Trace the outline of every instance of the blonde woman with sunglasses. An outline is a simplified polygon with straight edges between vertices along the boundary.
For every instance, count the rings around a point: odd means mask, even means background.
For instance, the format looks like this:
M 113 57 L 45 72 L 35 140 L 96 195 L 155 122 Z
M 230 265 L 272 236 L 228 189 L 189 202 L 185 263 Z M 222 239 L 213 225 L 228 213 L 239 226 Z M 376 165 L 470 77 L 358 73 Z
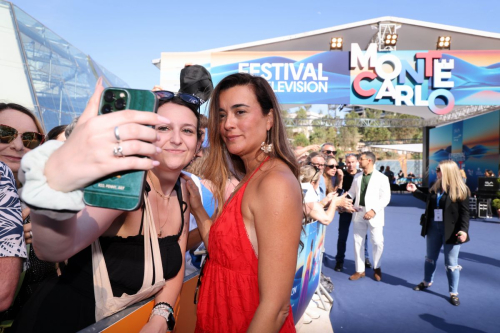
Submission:
M 449 302 L 455 306 L 460 305 L 458 294 L 458 287 L 460 272 L 462 268 L 457 262 L 461 244 L 469 241 L 469 201 L 470 191 L 463 181 L 457 164 L 450 160 L 441 161 L 436 170 L 438 179 L 430 189 L 428 194 L 424 193 L 416 188 L 415 184 L 408 182 L 407 191 L 412 192 L 415 197 L 426 202 L 426 209 L 421 221 L 422 228 L 421 235 L 426 238 L 427 248 L 424 267 L 424 280 L 412 289 L 418 291 L 425 290 L 433 284 L 433 280 L 437 266 L 437 261 L 441 248 L 444 247 L 444 258 L 450 296 Z

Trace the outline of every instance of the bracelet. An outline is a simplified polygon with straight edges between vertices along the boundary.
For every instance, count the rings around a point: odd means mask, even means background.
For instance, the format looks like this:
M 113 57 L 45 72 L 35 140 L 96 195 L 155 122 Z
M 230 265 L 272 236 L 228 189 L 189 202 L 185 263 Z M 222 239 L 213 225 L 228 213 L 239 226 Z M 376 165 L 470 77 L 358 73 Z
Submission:
M 170 312 L 166 311 L 162 309 L 153 308 L 152 312 L 149 319 L 151 320 L 152 317 L 156 315 L 159 316 L 163 317 L 166 321 L 168 327 L 168 319 Z
M 85 205 L 83 201 L 83 190 L 76 190 L 67 193 L 54 190 L 47 185 L 47 180 L 44 174 L 45 165 L 52 153 L 62 146 L 65 143 L 54 140 L 50 140 L 39 147 L 27 153 L 21 161 L 21 167 L 18 173 L 18 177 L 23 186 L 22 190 L 20 194 L 21 198 L 34 212 L 48 216 L 54 219 L 61 220 L 67 219 L 84 209 Z
M 175 325 L 175 319 L 172 312 L 162 308 L 157 308 L 156 305 L 153 309 L 149 319 L 150 321 L 152 317 L 156 315 L 163 317 L 166 320 L 167 328 L 170 332 L 174 329 Z M 164 306 L 166 305 L 161 305 Z
M 158 308 L 162 309 L 166 309 L 173 314 L 174 312 L 173 308 L 169 303 L 165 302 L 158 302 L 153 308 L 153 309 Z

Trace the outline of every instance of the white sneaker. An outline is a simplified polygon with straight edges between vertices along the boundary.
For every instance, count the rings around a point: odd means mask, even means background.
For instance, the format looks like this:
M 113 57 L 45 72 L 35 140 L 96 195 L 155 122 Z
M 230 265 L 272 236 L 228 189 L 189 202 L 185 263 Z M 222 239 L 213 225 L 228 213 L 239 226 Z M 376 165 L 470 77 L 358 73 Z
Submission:
M 320 301 L 320 297 L 321 298 L 316 292 L 315 294 L 313 294 L 312 300 L 316 301 Z
M 305 311 L 306 315 L 307 315 L 312 319 L 318 319 L 320 317 L 320 313 L 312 309 L 308 309 Z
M 312 318 L 305 313 L 304 314 L 302 318 L 303 324 L 310 324 L 312 322 Z

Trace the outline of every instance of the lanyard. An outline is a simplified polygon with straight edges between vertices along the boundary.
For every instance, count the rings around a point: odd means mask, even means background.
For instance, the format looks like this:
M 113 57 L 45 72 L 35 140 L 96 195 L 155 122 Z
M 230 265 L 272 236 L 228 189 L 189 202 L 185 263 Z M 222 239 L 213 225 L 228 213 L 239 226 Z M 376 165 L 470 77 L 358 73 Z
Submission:
M 437 207 L 439 210 L 439 204 L 440 200 L 444 193 L 444 191 L 436 194 L 437 196 Z

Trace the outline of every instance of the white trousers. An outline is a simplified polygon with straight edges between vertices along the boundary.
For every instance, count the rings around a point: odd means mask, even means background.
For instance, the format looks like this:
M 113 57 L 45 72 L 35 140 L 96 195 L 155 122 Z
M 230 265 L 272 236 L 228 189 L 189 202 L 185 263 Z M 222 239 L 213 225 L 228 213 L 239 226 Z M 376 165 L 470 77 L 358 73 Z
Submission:
M 382 255 L 384 246 L 383 226 L 378 226 L 374 227 L 370 225 L 369 220 L 362 219 L 365 213 L 364 207 L 360 207 L 361 211 L 355 214 L 353 221 L 354 244 L 355 260 L 356 272 L 361 273 L 365 271 L 365 258 L 364 254 L 365 242 L 365 238 L 368 230 L 370 230 L 370 239 L 372 244 L 373 260 L 374 260 L 373 269 L 380 268 Z

